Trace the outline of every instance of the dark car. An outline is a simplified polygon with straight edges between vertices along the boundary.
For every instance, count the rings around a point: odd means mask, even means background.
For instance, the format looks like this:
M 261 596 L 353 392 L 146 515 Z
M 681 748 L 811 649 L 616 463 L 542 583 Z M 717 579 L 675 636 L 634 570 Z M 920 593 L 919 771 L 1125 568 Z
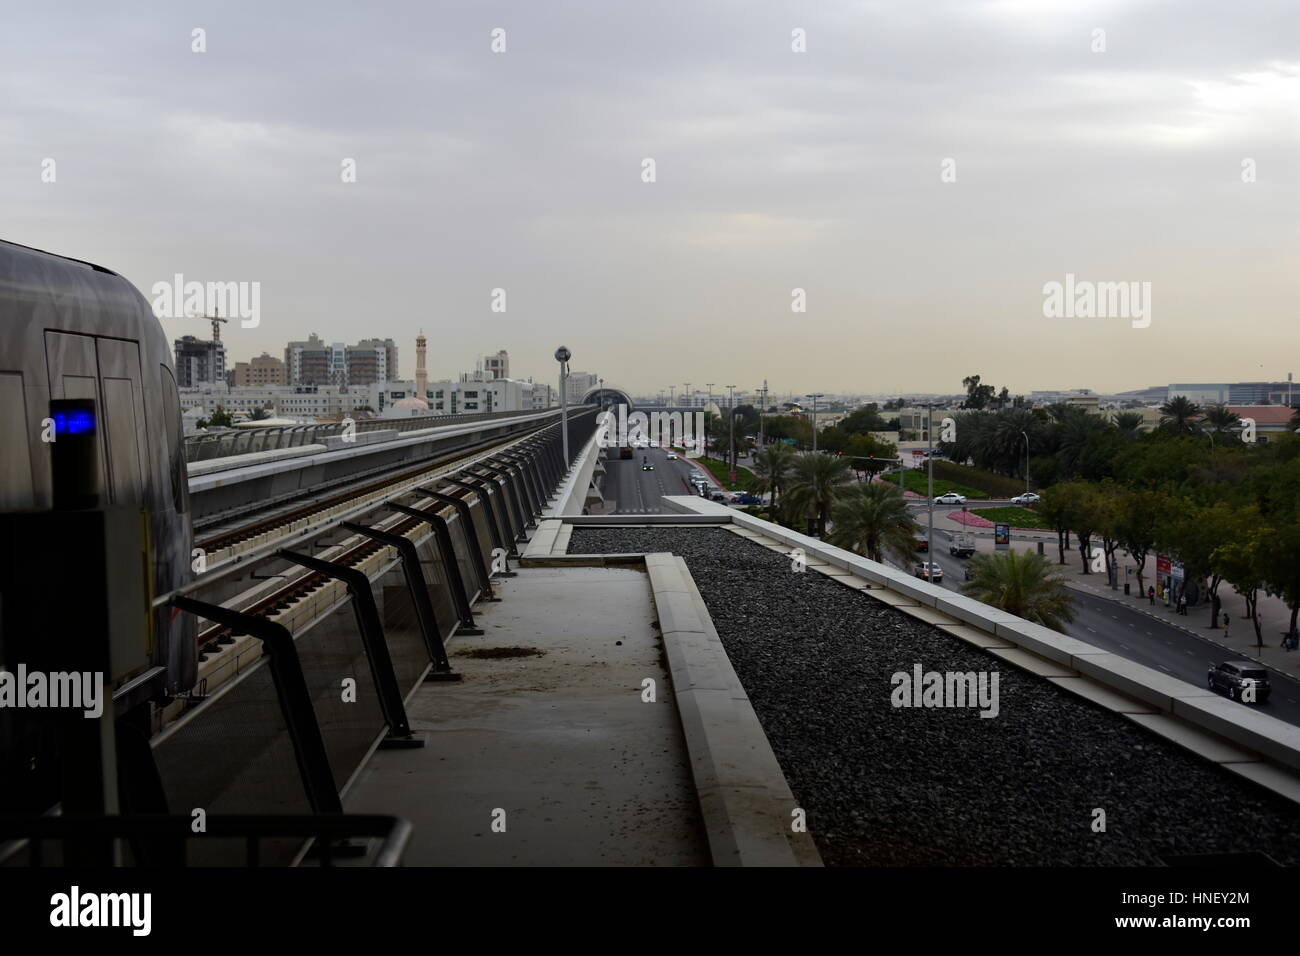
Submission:
M 744 505 L 757 505 L 762 503 L 761 498 L 749 493 L 742 493 L 735 496 L 736 503 Z
M 928 552 L 929 548 L 929 543 L 927 538 L 915 538 L 915 549 L 919 552 Z
M 1245 688 L 1254 685 L 1254 701 L 1261 703 L 1267 700 L 1271 692 L 1271 687 L 1266 669 L 1254 662 L 1239 660 L 1224 662 L 1211 667 L 1208 672 L 1208 688 L 1214 691 L 1226 693 L 1231 699 L 1242 701 Z

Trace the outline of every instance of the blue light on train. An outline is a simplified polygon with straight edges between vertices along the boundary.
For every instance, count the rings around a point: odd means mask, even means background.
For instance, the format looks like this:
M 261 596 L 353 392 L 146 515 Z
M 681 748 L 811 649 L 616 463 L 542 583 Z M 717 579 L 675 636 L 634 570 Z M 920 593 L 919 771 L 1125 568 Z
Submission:
M 96 428 L 95 418 L 93 409 L 73 409 L 65 411 L 53 411 L 53 418 L 56 436 L 69 435 L 94 435 Z

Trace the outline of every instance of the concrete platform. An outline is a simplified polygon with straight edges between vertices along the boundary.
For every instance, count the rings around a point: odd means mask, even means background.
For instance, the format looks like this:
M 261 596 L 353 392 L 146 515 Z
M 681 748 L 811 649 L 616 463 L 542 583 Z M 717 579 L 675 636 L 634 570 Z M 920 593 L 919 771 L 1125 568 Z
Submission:
M 656 617 L 645 572 L 618 568 L 521 568 L 517 577 L 496 582 L 502 602 L 477 606 L 476 618 L 487 634 L 454 638 L 448 648 L 453 668 L 465 676 L 460 683 L 432 683 L 417 688 L 407 705 L 413 729 L 429 734 L 425 749 L 376 751 L 344 798 L 346 811 L 392 813 L 412 821 L 414 832 L 403 861 L 406 866 L 659 865 L 710 865 L 710 854 L 660 637 L 650 624 Z M 642 702 L 642 681 L 655 680 L 656 702 Z M 505 810 L 505 832 L 494 832 L 494 811 Z M 473 652 L 493 650 L 513 656 L 478 658 Z

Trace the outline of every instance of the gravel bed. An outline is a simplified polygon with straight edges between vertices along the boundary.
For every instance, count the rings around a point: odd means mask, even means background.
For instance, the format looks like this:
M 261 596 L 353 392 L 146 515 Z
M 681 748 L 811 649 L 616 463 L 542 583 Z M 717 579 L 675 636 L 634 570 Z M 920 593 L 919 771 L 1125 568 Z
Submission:
M 1300 814 L 1294 804 L 1238 778 L 1111 713 L 815 572 L 791 573 L 789 558 L 718 529 L 574 528 L 569 553 L 672 552 L 685 558 L 733 664 L 752 701 L 827 865 L 916 866 L 1161 865 L 1169 855 L 1260 852 L 1285 865 L 1300 865 Z M 980 718 L 976 708 L 896 708 L 891 705 L 891 676 L 920 662 L 925 671 L 999 671 L 1000 712 L 996 718 Z M 1106 833 L 1092 832 L 1093 808 L 1105 809 Z

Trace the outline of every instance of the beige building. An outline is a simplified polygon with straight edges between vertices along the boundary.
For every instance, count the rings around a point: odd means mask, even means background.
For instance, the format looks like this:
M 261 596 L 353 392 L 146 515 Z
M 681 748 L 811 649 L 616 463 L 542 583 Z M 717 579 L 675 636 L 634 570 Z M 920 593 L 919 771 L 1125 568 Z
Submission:
M 253 358 L 250 362 L 237 362 L 234 371 L 234 386 L 239 387 L 286 384 L 286 367 L 283 361 L 264 352 L 261 356 Z

